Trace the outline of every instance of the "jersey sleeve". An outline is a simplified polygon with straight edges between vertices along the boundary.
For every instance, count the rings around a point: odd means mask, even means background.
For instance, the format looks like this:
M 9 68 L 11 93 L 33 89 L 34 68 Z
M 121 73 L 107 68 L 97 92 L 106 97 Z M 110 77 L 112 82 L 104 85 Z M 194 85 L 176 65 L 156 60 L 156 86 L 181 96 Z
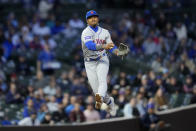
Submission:
M 83 32 L 81 38 L 84 43 L 88 42 L 89 41 L 93 41 L 92 34 L 92 33 L 86 30 L 84 31 Z
M 110 35 L 109 31 L 107 29 L 106 34 L 106 44 L 109 43 L 113 43 L 113 42 Z

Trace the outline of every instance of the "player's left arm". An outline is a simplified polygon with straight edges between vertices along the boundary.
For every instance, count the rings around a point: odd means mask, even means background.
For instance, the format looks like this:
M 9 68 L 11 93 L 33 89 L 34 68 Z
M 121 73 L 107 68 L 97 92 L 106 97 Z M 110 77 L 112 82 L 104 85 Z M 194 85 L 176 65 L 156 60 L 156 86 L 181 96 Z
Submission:
M 110 53 L 117 54 L 115 53 L 118 48 L 117 47 L 113 42 L 111 38 L 110 34 L 107 30 L 106 37 L 106 44 L 110 43 L 114 44 L 114 47 L 108 50 Z
M 129 51 L 129 50 L 127 46 L 127 50 L 119 50 L 119 49 L 114 43 L 114 47 L 108 50 L 109 52 L 114 54 L 118 56 L 123 56 L 127 55 Z M 107 32 L 106 41 L 106 43 L 113 43 L 113 41 L 112 40 L 109 32 Z

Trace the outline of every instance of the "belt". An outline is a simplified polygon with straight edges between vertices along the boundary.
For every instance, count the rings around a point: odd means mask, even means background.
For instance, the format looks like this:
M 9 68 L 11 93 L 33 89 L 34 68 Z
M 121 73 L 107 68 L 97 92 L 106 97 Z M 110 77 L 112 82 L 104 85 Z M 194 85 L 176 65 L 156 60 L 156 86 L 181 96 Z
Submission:
M 103 55 L 96 58 L 84 58 L 84 61 L 88 62 L 92 61 L 96 61 L 100 60 L 103 56 L 106 56 L 106 53 L 103 54 Z

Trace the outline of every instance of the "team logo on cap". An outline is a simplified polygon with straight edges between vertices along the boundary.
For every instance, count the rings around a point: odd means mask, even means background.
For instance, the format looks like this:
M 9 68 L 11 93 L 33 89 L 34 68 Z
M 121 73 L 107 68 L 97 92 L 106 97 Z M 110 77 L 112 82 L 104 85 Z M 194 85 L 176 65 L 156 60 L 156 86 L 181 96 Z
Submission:
M 91 15 L 92 14 L 95 12 L 91 11 Z

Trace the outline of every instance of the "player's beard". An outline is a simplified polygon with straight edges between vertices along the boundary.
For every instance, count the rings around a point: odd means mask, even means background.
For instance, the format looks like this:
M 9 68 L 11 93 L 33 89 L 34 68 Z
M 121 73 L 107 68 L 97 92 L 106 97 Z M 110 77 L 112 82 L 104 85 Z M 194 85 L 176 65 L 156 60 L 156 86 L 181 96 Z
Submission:
M 97 27 L 98 24 L 95 24 L 91 26 L 95 28 L 96 27 Z
M 99 25 L 98 24 L 98 23 L 94 23 L 96 24 L 92 24 L 92 28 L 93 26 L 94 28 Z

